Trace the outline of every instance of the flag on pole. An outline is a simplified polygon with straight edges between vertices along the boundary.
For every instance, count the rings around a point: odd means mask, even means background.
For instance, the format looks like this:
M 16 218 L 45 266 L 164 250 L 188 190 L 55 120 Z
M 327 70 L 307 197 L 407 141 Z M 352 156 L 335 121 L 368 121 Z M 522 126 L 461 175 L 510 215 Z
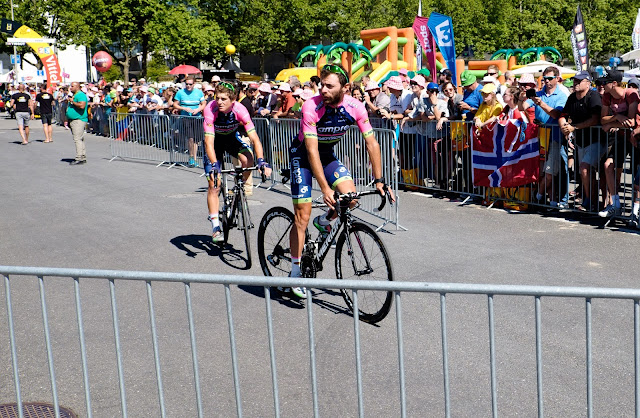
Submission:
M 457 85 L 455 74 L 456 74 L 456 58 L 454 36 L 451 17 L 434 12 L 432 12 L 429 17 L 428 24 L 429 29 L 439 49 L 443 56 L 448 68 L 454 76 L 452 80 L 453 84 Z
M 640 49 L 640 9 L 639 7 L 638 12 L 638 13 L 632 35 L 632 40 L 633 48 L 634 50 L 639 49 Z M 636 63 L 640 63 L 640 59 L 636 59 Z
M 428 23 L 429 19 L 417 15 L 412 26 L 421 48 L 425 53 L 427 58 L 427 65 L 433 76 L 437 73 L 436 66 L 434 39 L 428 27 Z M 420 53 L 419 57 L 421 57 L 422 53 Z
M 422 69 L 422 49 L 419 41 L 416 46 L 416 70 L 418 70 Z M 421 0 L 419 0 L 418 12 L 417 16 L 420 17 L 422 16 L 422 7 Z M 415 34 L 415 30 L 414 28 L 414 32 Z
M 583 17 L 581 12 L 580 5 L 578 5 L 573 27 L 570 35 L 575 63 L 577 71 L 588 71 L 589 65 L 588 45 L 588 41 L 584 25 Z

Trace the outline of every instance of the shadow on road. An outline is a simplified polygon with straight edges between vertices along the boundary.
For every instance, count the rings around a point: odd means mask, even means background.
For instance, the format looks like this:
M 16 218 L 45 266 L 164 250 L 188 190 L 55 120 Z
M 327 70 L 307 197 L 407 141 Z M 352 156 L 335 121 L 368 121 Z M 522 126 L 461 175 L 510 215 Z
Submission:
M 231 267 L 242 270 L 249 270 L 248 259 L 240 254 L 244 252 L 233 248 L 230 244 L 224 245 L 219 245 L 213 244 L 209 235 L 183 235 L 171 239 L 170 242 L 179 249 L 185 252 L 185 255 L 194 259 L 198 254 L 205 253 L 209 256 L 219 257 L 221 261 Z
M 330 297 L 341 296 L 340 292 L 329 289 L 313 289 L 313 305 L 333 313 L 352 317 L 352 312 L 343 306 L 332 302 L 326 299 Z M 272 286 L 271 291 L 271 300 L 276 301 L 285 306 L 296 309 L 304 309 L 306 305 L 305 301 L 297 298 L 289 292 L 283 292 Z M 264 299 L 265 295 L 264 287 L 258 286 L 250 286 L 240 285 L 238 288 L 250 294 Z

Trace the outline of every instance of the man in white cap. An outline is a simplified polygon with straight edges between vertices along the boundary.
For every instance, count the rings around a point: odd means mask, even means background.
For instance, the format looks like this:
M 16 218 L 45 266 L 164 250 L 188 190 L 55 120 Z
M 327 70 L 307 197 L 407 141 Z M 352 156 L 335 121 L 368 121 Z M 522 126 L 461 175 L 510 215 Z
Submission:
M 261 116 L 266 116 L 270 114 L 274 110 L 277 103 L 277 98 L 272 92 L 271 86 L 267 83 L 263 83 L 259 85 L 258 92 L 262 95 L 258 98 L 257 105 L 257 113 Z
M 285 82 L 280 85 L 279 89 L 281 92 L 281 106 L 279 110 L 273 115 L 273 118 L 293 117 L 292 109 L 296 102 L 296 100 L 292 94 L 292 90 L 289 84 Z
M 374 117 L 381 118 L 381 110 L 388 109 L 390 104 L 390 100 L 389 96 L 382 92 L 378 82 L 372 80 L 365 86 L 365 93 L 364 97 L 368 112 L 370 117 Z

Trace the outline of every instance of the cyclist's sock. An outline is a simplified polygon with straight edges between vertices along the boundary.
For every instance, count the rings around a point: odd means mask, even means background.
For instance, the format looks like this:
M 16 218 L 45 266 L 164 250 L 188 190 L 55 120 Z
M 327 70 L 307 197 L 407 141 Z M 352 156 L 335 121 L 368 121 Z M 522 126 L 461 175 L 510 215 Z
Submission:
M 638 215 L 640 211 L 640 202 L 636 201 L 633 205 L 633 214 Z
M 300 258 L 292 257 L 291 260 L 292 262 L 291 277 L 299 277 L 301 276 L 300 263 Z
M 212 225 L 212 229 L 219 227 L 219 220 L 217 212 L 216 214 L 211 214 L 209 215 L 209 219 Z

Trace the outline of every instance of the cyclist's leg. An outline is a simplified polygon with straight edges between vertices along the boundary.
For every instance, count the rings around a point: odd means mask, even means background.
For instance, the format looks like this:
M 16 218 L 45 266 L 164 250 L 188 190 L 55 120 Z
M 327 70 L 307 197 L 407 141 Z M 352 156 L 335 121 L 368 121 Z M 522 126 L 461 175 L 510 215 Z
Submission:
M 305 240 L 307 226 L 310 218 L 312 202 L 311 194 L 312 180 L 313 176 L 308 161 L 306 148 L 300 144 L 298 140 L 294 140 L 294 144 L 290 150 L 291 188 L 291 192 L 294 208 L 295 226 L 291 229 L 290 238 L 290 245 L 292 260 L 292 277 L 298 277 L 300 274 L 300 259 Z
M 208 218 L 211 222 L 213 237 L 214 240 L 218 240 L 222 237 L 220 224 L 219 223 L 219 217 L 218 213 L 219 207 L 219 194 L 221 178 L 215 179 L 212 177 L 208 177 L 207 203 L 209 216 Z M 205 151 L 203 159 L 203 163 L 205 174 L 211 170 L 212 165 Z M 217 154 L 215 158 L 220 158 Z
M 234 147 L 238 151 L 230 154 L 236 155 L 242 167 L 245 168 L 250 167 L 254 165 L 254 159 L 251 147 L 249 144 L 249 141 L 247 137 L 243 137 L 237 134 L 236 135 L 236 142 L 234 143 Z M 243 179 L 246 183 L 251 175 L 251 172 L 245 172 L 243 175 Z
M 341 194 L 355 192 L 356 190 L 354 181 L 349 171 L 334 155 L 331 161 L 325 165 L 323 161 L 325 177 L 332 189 L 337 191 Z M 337 218 L 337 211 L 330 211 L 330 220 Z M 351 207 L 355 206 L 356 202 L 352 202 Z

